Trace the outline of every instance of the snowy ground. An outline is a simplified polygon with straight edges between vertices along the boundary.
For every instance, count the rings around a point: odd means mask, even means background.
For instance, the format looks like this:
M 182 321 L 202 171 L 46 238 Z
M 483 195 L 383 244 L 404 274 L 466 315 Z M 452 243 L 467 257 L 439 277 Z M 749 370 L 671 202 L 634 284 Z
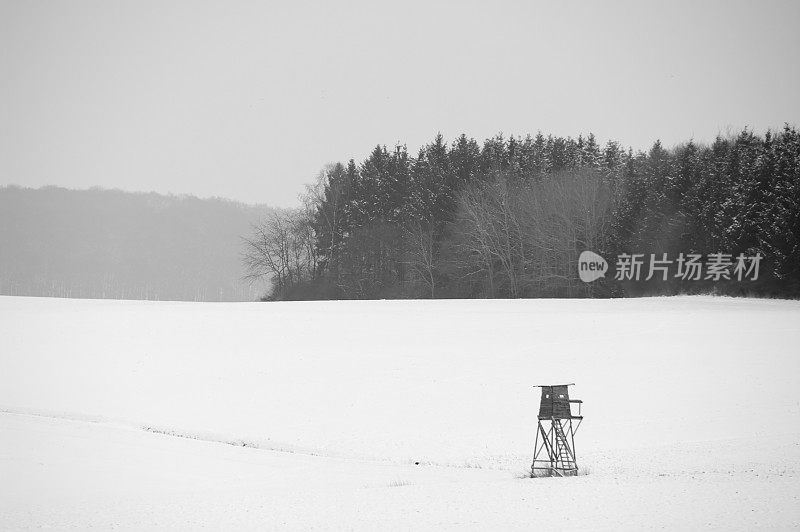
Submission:
M 215 304 L 94 301 L 0 297 L 0 528 L 172 528 L 417 529 L 424 528 L 515 529 L 549 528 L 586 529 L 652 528 L 797 529 L 800 523 L 800 302 L 714 298 L 667 298 L 603 301 L 529 301 L 349 302 L 269 304 Z M 573 395 L 584 400 L 586 420 L 577 437 L 579 464 L 590 474 L 570 479 L 521 479 L 530 464 L 538 396 L 531 384 L 574 382 Z

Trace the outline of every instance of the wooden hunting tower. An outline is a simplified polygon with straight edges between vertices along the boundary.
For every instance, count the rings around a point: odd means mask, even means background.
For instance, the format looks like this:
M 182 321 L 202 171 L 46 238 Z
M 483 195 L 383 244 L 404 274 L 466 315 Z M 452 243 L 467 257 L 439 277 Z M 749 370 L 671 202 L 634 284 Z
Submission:
M 531 471 L 531 476 L 573 476 L 578 474 L 575 450 L 574 436 L 582 422 L 581 407 L 582 401 L 569 399 L 568 387 L 575 384 L 563 384 L 561 385 L 538 385 L 542 390 L 535 444 L 534 456 Z M 572 404 L 577 404 L 578 408 L 577 416 L 572 414 Z M 573 420 L 577 420 L 577 424 L 573 425 Z

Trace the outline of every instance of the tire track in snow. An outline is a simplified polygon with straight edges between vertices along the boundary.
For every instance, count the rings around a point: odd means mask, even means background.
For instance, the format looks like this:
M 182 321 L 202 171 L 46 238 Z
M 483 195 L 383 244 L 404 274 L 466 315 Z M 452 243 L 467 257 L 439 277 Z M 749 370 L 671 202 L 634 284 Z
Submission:
M 422 458 L 418 459 L 393 460 L 387 458 L 363 457 L 326 452 L 311 448 L 277 443 L 266 440 L 256 440 L 244 438 L 238 438 L 207 432 L 198 432 L 182 431 L 161 426 L 129 422 L 105 417 L 72 412 L 41 410 L 25 408 L 0 407 L 0 414 L 28 416 L 71 422 L 99 424 L 114 427 L 142 431 L 165 436 L 248 448 L 256 450 L 323 458 L 327 458 L 365 463 L 372 463 L 404 466 L 413 465 L 423 467 L 433 467 L 463 469 L 509 470 L 504 467 L 467 460 L 463 463 L 451 463 L 427 460 Z

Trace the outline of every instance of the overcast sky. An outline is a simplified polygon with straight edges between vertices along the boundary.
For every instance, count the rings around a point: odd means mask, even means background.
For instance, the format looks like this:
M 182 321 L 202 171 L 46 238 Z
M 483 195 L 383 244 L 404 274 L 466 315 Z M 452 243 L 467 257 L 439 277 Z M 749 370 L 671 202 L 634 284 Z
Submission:
M 611 138 L 635 149 L 646 148 L 659 137 L 668 147 L 686 139 L 712 140 L 717 133 L 749 125 L 759 132 L 788 123 L 800 125 L 800 1 L 779 2 L 527 2 L 317 2 L 38 1 L 0 0 L 0 185 L 92 187 L 193 194 L 288 206 L 326 162 L 363 159 L 376 144 L 406 143 L 413 153 L 440 130 L 449 141 L 462 132 L 481 140 L 502 131 L 505 135 L 541 132 L 575 136 L 592 130 L 603 143 Z

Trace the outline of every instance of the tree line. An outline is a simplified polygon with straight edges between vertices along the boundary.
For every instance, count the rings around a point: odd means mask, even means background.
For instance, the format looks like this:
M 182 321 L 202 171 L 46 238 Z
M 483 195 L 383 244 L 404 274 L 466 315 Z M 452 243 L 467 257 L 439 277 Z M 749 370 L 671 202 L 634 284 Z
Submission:
M 332 164 L 322 170 L 314 183 L 307 186 L 299 209 L 276 212 L 256 226 L 245 242 L 245 262 L 251 279 L 272 279 L 271 299 L 609 297 L 631 295 L 706 292 L 792 296 L 800 295 L 800 137 L 796 128 L 788 125 L 760 136 L 747 128 L 735 135 L 719 136 L 709 146 L 690 140 L 668 150 L 658 141 L 646 152 L 626 149 L 612 140 L 600 146 L 593 134 L 573 138 L 539 134 L 522 138 L 498 135 L 481 143 L 462 135 L 450 144 L 439 134 L 413 156 L 403 144 L 389 149 L 379 144 L 362 163 Z M 760 256 L 758 279 L 688 279 L 670 274 L 668 279 L 616 279 L 613 262 L 622 254 L 668 257 L 696 254 L 705 257 L 721 253 L 727 256 Z M 611 272 L 593 283 L 583 283 L 578 276 L 578 256 L 587 249 L 607 258 Z
M 3 185 L 0 189 L 0 295 L 88 298 L 206 301 L 253 301 L 264 291 L 264 285 L 250 285 L 242 280 L 239 237 L 269 212 L 268 206 L 247 205 L 225 200 L 99 189 L 73 190 L 57 187 L 34 189 Z

